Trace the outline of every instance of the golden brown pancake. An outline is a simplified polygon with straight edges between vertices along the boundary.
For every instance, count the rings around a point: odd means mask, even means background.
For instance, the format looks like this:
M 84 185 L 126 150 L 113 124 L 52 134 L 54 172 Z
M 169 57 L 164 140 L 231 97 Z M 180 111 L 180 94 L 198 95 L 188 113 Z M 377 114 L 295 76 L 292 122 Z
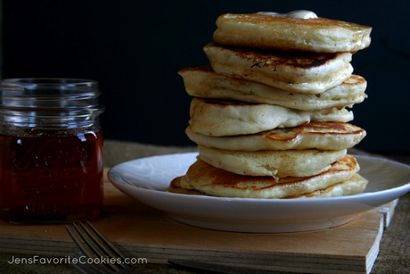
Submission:
M 304 111 L 296 110 L 274 105 L 262 104 L 256 104 L 234 101 L 216 100 L 193 98 L 191 102 L 190 113 L 191 118 L 189 122 L 191 128 L 194 132 L 210 136 L 231 136 L 238 135 L 253 134 L 278 128 L 288 128 L 297 126 L 311 122 L 348 122 L 353 120 L 353 113 L 345 108 L 340 109 L 334 108 L 315 111 Z
M 357 194 L 362 193 L 365 189 L 368 183 L 366 179 L 356 173 L 349 179 L 340 183 L 335 184 L 328 187 L 327 188 L 304 194 L 299 196 L 287 197 L 285 198 L 305 198 L 332 197 L 345 196 Z
M 239 175 L 213 167 L 200 160 L 196 161 L 189 169 L 186 175 L 182 177 L 183 184 L 184 188 L 191 188 L 211 196 L 230 197 L 255 198 L 282 198 L 292 196 L 297 196 L 323 189 L 325 189 L 330 186 L 350 179 L 359 169 L 358 163 L 353 156 L 348 155 L 334 163 L 330 169 L 317 175 L 306 177 L 289 177 L 277 179 L 267 176 L 256 177 Z
M 241 175 L 258 176 L 275 176 L 279 177 L 294 176 L 309 176 L 317 174 L 330 168 L 331 164 L 346 155 L 346 150 L 316 150 L 312 149 L 306 150 L 283 150 L 243 151 L 223 150 L 202 146 L 198 146 L 199 158 L 211 165 L 218 168 Z
M 338 123 L 330 122 L 324 123 L 313 122 L 290 128 L 282 128 L 250 135 L 228 136 L 217 137 L 213 136 L 209 136 L 194 132 L 189 126 L 186 130 L 186 134 L 191 140 L 199 145 L 227 150 L 249 151 L 270 150 L 290 150 L 311 149 L 313 148 L 321 150 L 339 150 L 352 147 L 360 142 L 366 136 L 366 131 L 358 127 L 348 123 Z
M 302 19 L 294 18 L 287 16 L 274 16 L 267 14 L 260 14 L 256 13 L 246 14 L 227 14 L 219 16 L 216 22 L 217 28 L 214 34 L 214 41 L 225 45 L 246 47 L 276 49 L 289 50 L 298 50 L 320 52 L 354 52 L 360 50 L 369 46 L 371 27 L 361 25 L 347 22 L 323 18 Z
M 212 43 L 205 46 L 204 50 L 210 62 L 212 69 L 216 72 L 230 77 L 244 79 L 262 83 L 274 87 L 292 92 L 297 92 L 311 94 L 318 94 L 323 92 L 340 84 L 351 76 L 353 69 L 350 64 L 352 53 L 312 53 L 308 52 L 300 53 L 275 51 L 225 47 Z
M 334 107 L 350 107 L 354 104 L 361 103 L 366 97 L 365 91 L 367 84 L 366 80 L 362 77 L 357 75 L 353 75 L 341 84 L 317 95 L 297 93 L 287 91 L 252 81 L 234 78 L 219 74 L 204 68 L 185 68 L 178 73 L 183 77 L 186 92 L 193 97 L 234 100 L 252 103 L 259 103 L 276 105 L 294 109 L 311 111 L 316 110 L 326 109 Z
M 181 194 L 197 195 L 201 195 L 202 193 L 193 189 L 185 188 L 183 187 L 185 186 L 181 185 L 182 176 L 181 176 L 172 180 L 172 181 L 168 189 L 169 192 Z
M 324 189 L 322 189 L 300 195 L 283 197 L 287 199 L 304 198 L 334 197 L 345 196 L 357 194 L 362 193 L 366 187 L 368 183 L 368 181 L 357 173 L 347 180 L 330 186 Z M 207 194 L 191 189 L 185 189 L 181 183 L 183 176 L 174 179 L 171 183 L 168 190 L 170 192 L 181 194 L 196 195 L 205 195 Z

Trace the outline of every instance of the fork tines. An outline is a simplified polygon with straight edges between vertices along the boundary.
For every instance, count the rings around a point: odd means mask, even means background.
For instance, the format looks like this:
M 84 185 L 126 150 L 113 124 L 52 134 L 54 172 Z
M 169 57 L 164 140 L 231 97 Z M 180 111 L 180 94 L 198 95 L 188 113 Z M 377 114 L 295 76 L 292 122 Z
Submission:
M 80 249 L 84 255 L 90 258 L 103 258 L 114 259 L 115 263 L 103 263 L 103 266 L 111 271 L 116 272 L 122 272 L 128 269 L 132 266 L 125 263 L 125 256 L 109 241 L 88 221 L 76 221 L 71 224 L 66 226 L 67 231 L 70 236 Z

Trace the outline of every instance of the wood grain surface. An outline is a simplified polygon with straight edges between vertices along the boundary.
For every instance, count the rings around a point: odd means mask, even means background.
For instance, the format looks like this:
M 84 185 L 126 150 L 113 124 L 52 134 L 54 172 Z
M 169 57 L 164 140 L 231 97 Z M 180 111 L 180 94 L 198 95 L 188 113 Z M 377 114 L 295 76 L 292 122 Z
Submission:
M 105 185 L 105 197 L 104 216 L 94 222 L 95 226 L 112 241 L 119 245 L 132 256 L 146 256 L 151 263 L 165 263 L 170 259 L 184 259 L 269 270 L 318 273 L 368 273 L 376 259 L 383 230 L 383 219 L 378 211 L 372 211 L 361 215 L 348 224 L 336 228 L 310 232 L 294 233 L 268 234 L 241 233 L 217 231 L 193 227 L 178 223 L 157 210 L 151 209 L 121 193 L 106 181 Z M 75 252 L 75 246 L 68 236 L 63 225 L 15 225 L 0 221 L 0 247 L 2 251 L 16 254 L 33 253 L 47 255 L 66 256 Z

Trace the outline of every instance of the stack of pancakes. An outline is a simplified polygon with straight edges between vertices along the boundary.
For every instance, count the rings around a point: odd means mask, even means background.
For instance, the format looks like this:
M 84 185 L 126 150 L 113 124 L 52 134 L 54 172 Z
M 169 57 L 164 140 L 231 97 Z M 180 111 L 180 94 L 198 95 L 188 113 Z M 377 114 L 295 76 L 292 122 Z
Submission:
M 360 142 L 366 134 L 364 130 L 347 122 L 353 120 L 353 113 L 347 108 L 366 99 L 366 79 L 357 75 L 352 75 L 353 69 L 350 63 L 353 53 L 370 45 L 371 28 L 351 23 L 321 18 L 295 18 L 291 16 L 266 13 L 226 14 L 219 17 L 214 35 L 215 42 L 203 47 L 212 68 L 187 68 L 180 71 L 187 93 L 193 97 L 190 110 L 191 119 L 186 132 L 190 139 L 199 145 L 199 157 L 185 175 L 174 179 L 169 188 L 171 192 L 231 197 L 263 198 L 329 197 L 361 193 L 368 182 L 358 174 L 359 166 L 355 158 L 345 151 Z

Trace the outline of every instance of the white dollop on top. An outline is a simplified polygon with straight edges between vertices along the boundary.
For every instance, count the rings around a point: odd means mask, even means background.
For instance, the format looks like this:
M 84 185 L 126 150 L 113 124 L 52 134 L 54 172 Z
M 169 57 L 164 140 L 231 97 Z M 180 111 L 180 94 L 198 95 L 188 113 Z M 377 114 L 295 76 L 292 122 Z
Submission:
M 271 12 L 258 12 L 258 14 L 261 14 L 273 16 L 288 17 L 300 19 L 311 19 L 318 18 L 318 16 L 313 11 L 303 10 L 294 10 L 296 11 L 291 11 L 287 13 L 283 13 Z

